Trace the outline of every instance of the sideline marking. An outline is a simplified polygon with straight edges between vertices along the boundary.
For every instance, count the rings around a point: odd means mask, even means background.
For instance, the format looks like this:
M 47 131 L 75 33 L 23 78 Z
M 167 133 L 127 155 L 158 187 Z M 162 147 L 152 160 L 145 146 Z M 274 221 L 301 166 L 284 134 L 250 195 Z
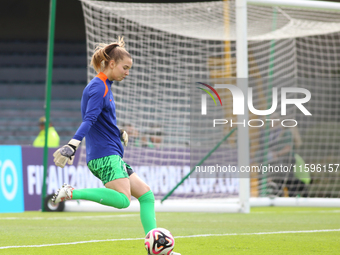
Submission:
M 264 235 L 281 234 L 285 234 L 290 233 L 288 234 L 301 233 L 308 233 L 329 232 L 339 232 L 340 230 L 340 229 L 327 229 L 323 230 L 312 230 L 294 231 L 290 231 L 270 232 L 248 233 L 238 233 L 216 234 L 203 234 L 199 235 L 181 236 L 176 236 L 175 239 L 178 238 L 190 238 L 201 237 L 222 236 L 231 236 L 252 235 Z M 144 240 L 144 238 L 127 238 L 123 239 L 116 239 L 96 240 L 82 241 L 66 243 L 47 244 L 35 245 L 12 246 L 8 246 L 0 247 L 0 249 L 21 248 L 32 248 L 47 247 L 52 246 L 71 245 L 89 243 L 106 242 L 123 241 L 127 241 Z
M 304 210 L 306 211 L 300 210 L 302 211 L 285 211 L 279 212 L 280 213 L 278 214 L 285 213 L 339 213 L 340 211 L 340 210 L 313 210 L 315 211 L 311 210 Z M 263 211 L 264 212 L 259 211 L 261 212 L 250 212 L 253 214 L 259 214 L 274 213 L 278 213 L 278 212 L 274 212 L 268 211 L 269 212 Z

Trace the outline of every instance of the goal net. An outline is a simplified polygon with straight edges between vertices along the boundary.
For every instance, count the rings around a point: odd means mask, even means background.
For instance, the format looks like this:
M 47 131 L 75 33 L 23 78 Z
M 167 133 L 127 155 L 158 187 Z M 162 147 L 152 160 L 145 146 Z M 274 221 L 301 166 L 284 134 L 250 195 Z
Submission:
M 117 111 L 118 125 L 129 132 L 129 145 L 126 149 L 124 158 L 151 187 L 157 198 L 162 198 L 193 169 L 190 163 L 190 150 L 194 166 L 210 153 L 209 157 L 202 163 L 202 167 L 219 162 L 224 165 L 237 166 L 237 131 L 215 148 L 234 127 L 229 124 L 238 120 L 233 113 L 232 96 L 229 89 L 215 89 L 221 100 L 221 105 L 214 92 L 201 83 L 207 84 L 214 88 L 216 84 L 236 84 L 236 54 L 235 1 L 224 1 L 192 3 L 148 4 L 82 0 L 87 40 L 87 59 L 89 64 L 94 50 L 98 43 L 115 41 L 119 36 L 124 36 L 127 49 L 133 58 L 133 67 L 127 79 L 112 86 Z M 249 111 L 249 119 L 256 119 L 249 124 L 250 166 L 296 166 L 297 172 L 251 172 L 251 196 L 258 197 L 276 196 L 339 197 L 340 192 L 340 125 L 340 88 L 338 80 L 340 73 L 340 17 L 338 12 L 276 6 L 257 6 L 248 4 L 248 50 L 249 86 L 252 90 L 254 109 L 263 110 L 269 109 L 277 97 L 277 110 L 269 116 L 258 116 Z M 237 198 L 239 194 L 239 179 L 226 171 L 211 175 L 194 172 L 191 178 L 186 179 L 174 192 L 170 198 Z M 304 88 L 310 92 L 312 98 L 303 105 L 313 116 L 307 116 L 293 104 L 287 105 L 285 117 L 281 115 L 283 88 Z M 206 94 L 209 119 L 223 119 L 229 122 L 212 129 L 211 124 L 202 124 L 202 110 L 191 103 L 197 99 L 200 106 L 203 93 L 205 88 L 216 100 L 216 106 L 210 95 Z M 287 99 L 300 99 L 305 96 L 300 93 L 287 93 Z M 294 128 L 284 128 L 281 124 L 290 125 L 288 119 L 299 124 Z M 93 68 L 88 67 L 88 81 L 96 75 Z M 279 119 L 277 127 L 272 127 L 267 119 Z M 276 89 L 277 95 L 272 93 Z

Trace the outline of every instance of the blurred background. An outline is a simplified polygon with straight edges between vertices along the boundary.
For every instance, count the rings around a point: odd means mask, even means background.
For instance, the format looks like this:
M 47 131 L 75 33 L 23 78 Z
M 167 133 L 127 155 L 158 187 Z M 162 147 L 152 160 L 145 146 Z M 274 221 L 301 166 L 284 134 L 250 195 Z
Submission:
M 39 132 L 39 118 L 45 114 L 44 105 L 46 73 L 46 60 L 49 13 L 49 1 L 37 1 L 12 0 L 3 2 L 0 11 L 0 22 L 1 26 L 0 41 L 0 144 L 32 145 Z M 60 137 L 60 144 L 66 143 L 74 133 L 81 122 L 80 107 L 80 100 L 83 88 L 87 85 L 87 76 L 86 39 L 83 13 L 80 1 L 57 0 L 54 57 L 51 111 L 51 121 Z M 123 1 L 128 2 L 160 3 L 165 1 Z M 167 2 L 195 2 L 194 1 L 169 1 Z
M 29 1 L 15 0 L 4 2 L 1 9 L 0 60 L 0 144 L 7 144 L 31 145 L 39 132 L 39 118 L 44 115 L 44 106 L 46 71 L 46 59 L 49 12 L 49 1 Z M 57 4 L 53 79 L 51 120 L 59 135 L 62 143 L 69 139 L 81 121 L 79 100 L 86 81 L 86 49 L 84 21 L 80 1 L 59 0 Z

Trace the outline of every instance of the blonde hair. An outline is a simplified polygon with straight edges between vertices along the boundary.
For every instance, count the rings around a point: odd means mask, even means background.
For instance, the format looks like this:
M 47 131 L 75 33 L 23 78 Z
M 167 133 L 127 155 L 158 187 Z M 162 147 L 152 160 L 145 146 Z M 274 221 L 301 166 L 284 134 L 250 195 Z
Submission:
M 125 48 L 125 43 L 123 39 L 123 37 L 118 37 L 118 41 L 108 44 L 100 43 L 96 48 L 92 57 L 90 65 L 92 65 L 97 73 L 101 72 L 103 70 L 107 67 L 109 62 L 112 60 L 114 60 L 116 64 L 120 61 L 124 59 L 124 57 L 128 57 L 131 58 L 131 56 L 127 51 Z

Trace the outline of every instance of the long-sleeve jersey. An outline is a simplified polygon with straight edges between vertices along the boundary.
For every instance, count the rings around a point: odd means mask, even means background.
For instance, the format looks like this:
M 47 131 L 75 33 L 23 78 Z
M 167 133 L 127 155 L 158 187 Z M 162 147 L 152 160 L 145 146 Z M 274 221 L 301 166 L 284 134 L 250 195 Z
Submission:
M 73 138 L 81 141 L 86 136 L 86 145 L 87 163 L 93 159 L 97 159 L 103 157 L 113 155 L 118 155 L 123 158 L 124 149 L 120 139 L 120 131 L 117 125 L 114 98 L 111 89 L 112 82 L 108 80 L 107 76 L 101 72 L 94 78 L 90 82 L 85 88 L 83 92 L 81 103 L 82 123 Z

